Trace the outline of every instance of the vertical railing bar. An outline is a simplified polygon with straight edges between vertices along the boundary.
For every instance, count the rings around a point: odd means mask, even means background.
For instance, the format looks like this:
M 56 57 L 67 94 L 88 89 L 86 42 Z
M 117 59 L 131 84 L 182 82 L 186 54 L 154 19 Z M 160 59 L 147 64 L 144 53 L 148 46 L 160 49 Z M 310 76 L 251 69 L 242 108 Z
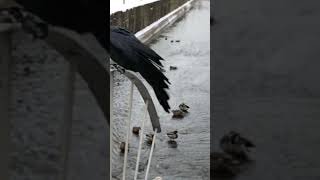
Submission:
M 114 77 L 112 72 L 110 69 L 110 122 L 109 127 L 110 131 L 109 129 L 110 140 L 109 143 L 110 141 L 110 149 L 109 153 L 110 152 L 109 156 L 110 156 L 109 166 L 111 167 L 109 167 L 110 173 L 110 179 L 108 180 L 112 180 L 112 160 L 113 144 L 113 117 L 114 119 L 113 114 L 113 77 Z
M 10 117 L 9 113 L 10 97 L 10 66 L 12 58 L 11 45 L 11 32 L 0 32 L 0 115 L 1 117 L 0 121 L 1 125 L 0 140 L 0 144 L 2 148 L 0 148 L 0 177 L 2 178 L 9 179 L 10 177 L 8 165 L 9 163 L 9 155 L 11 147 L 10 134 Z
M 72 125 L 73 115 L 74 95 L 74 89 L 76 74 L 76 69 L 74 65 L 70 63 L 69 62 L 68 68 L 65 89 L 65 95 L 64 93 L 65 100 L 64 115 L 63 119 L 62 136 L 62 154 L 63 160 L 62 164 L 63 170 L 62 168 L 61 176 L 58 178 L 61 180 L 66 180 L 68 179 L 69 167 L 69 163 L 70 159 L 69 155 L 71 147 L 72 139 Z
M 148 110 L 149 99 L 148 101 L 147 99 L 145 106 L 145 111 L 144 113 L 145 117 L 143 118 L 142 123 L 140 135 L 139 145 L 138 149 L 138 153 L 136 161 L 136 165 L 134 179 L 135 180 L 137 179 L 138 173 L 139 163 L 141 154 L 141 150 L 143 138 L 144 130 L 145 126 L 145 122 L 147 118 Z
M 130 80 L 131 86 L 129 96 L 129 112 L 127 124 L 127 130 L 125 146 L 124 162 L 123 169 L 123 178 L 121 179 L 125 180 L 126 176 L 127 156 L 128 158 L 128 146 L 130 135 L 131 118 L 132 111 L 133 97 L 133 91 L 134 85 Z
M 149 179 L 148 178 L 148 176 L 150 168 L 152 157 L 154 149 L 156 136 L 157 132 L 157 129 L 155 129 L 154 132 L 154 134 L 151 148 L 149 157 L 148 162 L 147 168 L 145 176 L 145 180 Z

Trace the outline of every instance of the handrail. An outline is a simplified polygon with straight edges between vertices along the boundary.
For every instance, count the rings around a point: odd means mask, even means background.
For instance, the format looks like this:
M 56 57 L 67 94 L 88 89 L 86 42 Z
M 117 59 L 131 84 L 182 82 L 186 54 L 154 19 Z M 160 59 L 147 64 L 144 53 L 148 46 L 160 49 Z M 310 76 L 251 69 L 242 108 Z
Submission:
M 151 121 L 152 126 L 154 131 L 157 130 L 156 132 L 159 133 L 161 132 L 161 127 L 158 114 L 157 113 L 154 103 L 148 89 L 136 74 L 135 72 L 129 70 L 125 70 L 124 74 L 137 88 L 145 103 L 148 101 L 148 110 Z M 112 74 L 116 71 L 115 70 L 111 70 L 111 74 L 114 75 Z

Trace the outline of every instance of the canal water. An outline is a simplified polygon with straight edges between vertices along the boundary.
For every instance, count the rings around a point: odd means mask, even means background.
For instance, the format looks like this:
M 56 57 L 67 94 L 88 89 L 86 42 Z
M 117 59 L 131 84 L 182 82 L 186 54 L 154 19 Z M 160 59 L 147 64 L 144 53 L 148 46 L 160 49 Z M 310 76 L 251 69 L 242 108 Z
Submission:
M 165 59 L 164 66 L 166 70 L 165 74 L 170 80 L 171 84 L 169 92 L 170 96 L 170 104 L 172 109 L 178 109 L 178 105 L 183 102 L 190 106 L 190 113 L 184 118 L 180 120 L 175 120 L 171 118 L 172 114 L 166 114 L 157 101 L 154 101 L 159 114 L 162 131 L 157 136 L 154 153 L 152 158 L 150 171 L 148 180 L 159 176 L 166 180 L 205 180 L 210 179 L 210 161 L 209 157 L 210 151 L 210 1 L 204 0 L 195 3 L 194 7 L 185 17 L 161 34 L 159 38 L 152 43 L 151 47 Z M 113 179 L 122 179 L 123 161 L 124 157 L 120 152 L 119 148 L 120 142 L 125 141 L 126 129 L 126 122 L 128 114 L 128 95 L 130 87 L 130 82 L 124 77 L 117 72 L 114 78 L 114 125 L 113 129 L 112 172 Z M 134 172 L 139 141 L 139 137 L 135 136 L 130 133 L 129 150 L 127 172 L 127 179 L 133 179 Z M 133 110 L 131 126 L 141 126 L 141 122 L 144 116 L 143 111 L 144 104 L 138 92 L 134 88 Z M 151 147 L 144 143 L 142 149 L 140 164 L 141 164 L 138 179 L 144 179 L 149 154 Z M 178 129 L 179 138 L 177 140 L 177 147 L 172 147 L 168 142 L 168 138 L 165 133 Z M 152 132 L 151 122 L 147 119 L 145 133 Z M 176 66 L 177 70 L 169 70 L 169 66 Z M 153 91 L 151 96 L 155 97 Z
M 319 156 L 320 146 L 319 128 L 320 110 L 320 85 L 318 81 L 320 64 L 319 59 L 320 25 L 318 20 L 320 15 L 320 1 L 280 0 L 247 0 L 243 1 L 233 0 L 216 2 L 214 12 L 216 22 L 212 32 L 214 41 L 212 46 L 214 53 L 214 96 L 213 100 L 214 112 L 213 120 L 214 127 L 212 151 L 219 151 L 219 140 L 227 131 L 234 130 L 256 143 L 256 148 L 250 154 L 253 162 L 233 179 L 236 180 L 320 180 L 320 160 Z

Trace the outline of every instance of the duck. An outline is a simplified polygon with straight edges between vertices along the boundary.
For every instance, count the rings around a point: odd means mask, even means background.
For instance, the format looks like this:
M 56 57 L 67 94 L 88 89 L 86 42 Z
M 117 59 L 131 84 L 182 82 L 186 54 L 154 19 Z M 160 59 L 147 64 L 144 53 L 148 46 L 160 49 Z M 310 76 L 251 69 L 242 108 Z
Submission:
M 237 167 L 238 163 L 238 162 L 233 160 L 232 156 L 229 155 L 229 154 L 221 152 L 212 152 L 214 153 L 210 153 L 210 161 L 213 162 L 211 168 L 211 174 L 213 174 L 213 177 L 228 178 L 230 178 L 236 176 L 239 170 Z
M 182 103 L 179 105 L 179 109 L 184 112 L 188 113 L 188 111 L 190 107 L 184 103 Z
M 251 141 L 241 136 L 240 133 L 234 132 L 236 131 L 231 131 L 222 137 L 220 141 L 220 146 L 221 148 L 224 152 L 241 161 L 249 161 L 249 158 L 247 153 L 250 152 L 250 149 L 256 147 Z
M 125 151 L 125 147 L 126 143 L 125 142 L 121 142 L 120 145 L 120 147 L 119 148 L 121 153 L 124 153 Z M 128 145 L 128 147 L 129 147 L 129 146 Z M 129 149 L 128 150 L 129 152 Z
M 146 134 L 146 143 L 149 145 L 151 145 L 153 141 L 154 134 L 153 134 L 149 133 L 151 134 Z
M 177 70 L 177 67 L 175 66 L 170 66 L 170 68 L 169 66 L 170 70 Z
M 180 109 L 178 110 L 172 110 L 173 115 L 172 118 L 179 118 L 179 119 L 183 118 L 185 113 L 181 110 Z
M 176 129 L 175 131 L 167 133 L 167 135 L 170 139 L 170 141 L 173 141 L 178 138 L 178 132 Z
M 138 135 L 139 135 L 139 133 L 141 129 L 140 127 L 133 127 L 132 132 L 133 134 Z

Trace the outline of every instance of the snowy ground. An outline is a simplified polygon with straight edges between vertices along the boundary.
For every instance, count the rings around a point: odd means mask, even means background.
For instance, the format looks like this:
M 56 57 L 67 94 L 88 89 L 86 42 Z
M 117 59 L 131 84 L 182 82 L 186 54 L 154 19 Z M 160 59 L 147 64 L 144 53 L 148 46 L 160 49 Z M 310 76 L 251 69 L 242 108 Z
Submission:
M 129 9 L 140 6 L 154 2 L 160 0 L 110 0 L 110 14 L 112 14 L 119 11 L 127 11 L 125 10 Z

